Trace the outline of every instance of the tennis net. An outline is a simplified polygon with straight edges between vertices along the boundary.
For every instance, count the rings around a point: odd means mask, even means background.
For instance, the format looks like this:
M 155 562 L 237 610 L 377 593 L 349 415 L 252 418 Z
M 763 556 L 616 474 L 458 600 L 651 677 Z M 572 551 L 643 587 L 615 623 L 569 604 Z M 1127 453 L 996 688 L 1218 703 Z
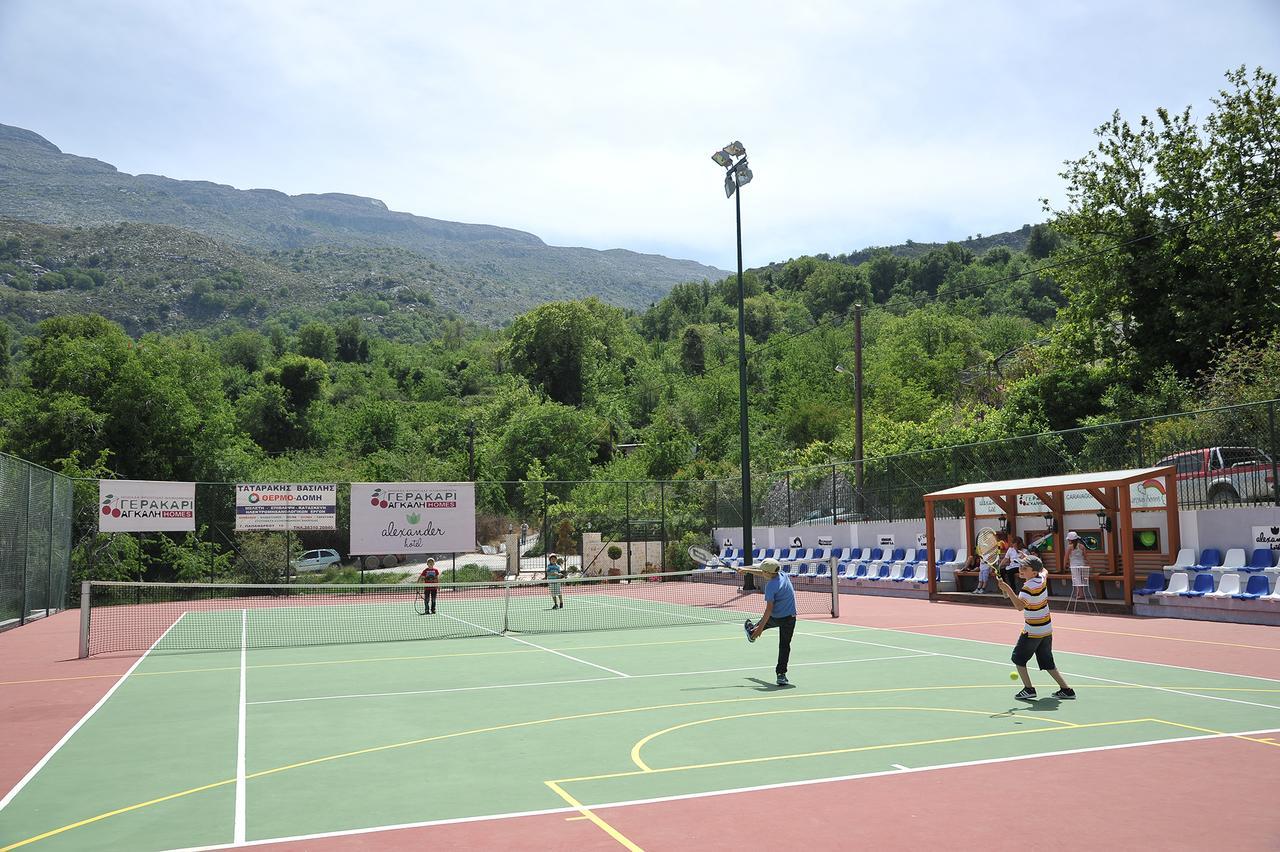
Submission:
M 395 641 L 472 637 L 510 633 L 528 634 L 732 623 L 763 609 L 760 591 L 743 591 L 734 575 L 693 571 L 601 577 L 576 577 L 555 581 L 521 579 L 483 583 L 439 583 L 433 615 L 426 612 L 422 585 L 188 584 L 93 581 L 82 584 L 80 657 L 130 650 L 217 650 Z M 798 615 L 831 615 L 835 612 L 834 584 L 795 587 Z M 556 584 L 565 607 L 553 610 L 551 593 Z

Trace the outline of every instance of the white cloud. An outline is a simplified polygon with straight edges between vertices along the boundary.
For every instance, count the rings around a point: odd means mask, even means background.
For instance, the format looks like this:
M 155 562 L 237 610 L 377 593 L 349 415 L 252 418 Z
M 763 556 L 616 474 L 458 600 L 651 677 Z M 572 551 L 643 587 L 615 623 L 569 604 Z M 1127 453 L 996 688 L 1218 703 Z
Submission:
M 1276 66 L 1280 16 L 1270 2 L 1079 2 L 1053 5 L 1001 3 L 548 2 L 542 4 L 381 2 L 69 2 L 9 1 L 0 12 L 0 120 L 34 129 L 69 151 L 110 161 L 123 169 L 295 192 L 341 191 L 380 197 L 392 207 L 421 215 L 522 228 L 555 243 L 678 253 L 728 268 L 734 264 L 732 203 L 725 200 L 710 151 L 736 137 L 747 143 L 758 179 L 744 195 L 744 245 L 749 265 L 821 251 L 836 253 L 874 244 L 953 238 L 1011 228 L 1041 218 L 1039 198 L 1058 194 L 1060 162 L 1091 147 L 1090 130 L 1118 107 L 1129 115 L 1193 102 L 1202 111 L 1227 68 L 1243 63 Z

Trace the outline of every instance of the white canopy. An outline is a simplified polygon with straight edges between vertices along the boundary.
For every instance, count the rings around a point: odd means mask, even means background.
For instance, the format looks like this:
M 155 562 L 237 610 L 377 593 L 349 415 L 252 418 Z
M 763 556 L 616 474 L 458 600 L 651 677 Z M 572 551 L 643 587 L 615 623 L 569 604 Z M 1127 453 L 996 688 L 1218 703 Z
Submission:
M 924 495 L 926 500 L 948 500 L 991 495 L 1018 494 L 1060 490 L 1113 487 L 1141 481 L 1169 473 L 1170 467 L 1158 467 L 1118 470 L 966 484 Z

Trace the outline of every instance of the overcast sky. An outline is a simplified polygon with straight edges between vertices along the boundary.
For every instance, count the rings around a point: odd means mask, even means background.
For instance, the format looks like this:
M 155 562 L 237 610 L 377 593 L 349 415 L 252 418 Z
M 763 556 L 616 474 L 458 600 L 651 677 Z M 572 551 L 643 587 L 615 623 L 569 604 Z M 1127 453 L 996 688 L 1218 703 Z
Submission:
M 434 218 L 518 227 L 555 244 L 655 252 L 733 268 L 733 208 L 709 154 L 734 138 L 745 143 L 756 177 L 742 198 L 745 260 L 748 266 L 818 252 L 838 253 L 878 244 L 959 239 L 1043 220 L 1039 198 L 1061 198 L 1061 162 L 1089 150 L 1092 130 L 1117 108 L 1127 117 L 1191 104 L 1202 117 L 1228 69 L 1243 64 L 1280 72 L 1280 1 L 834 2 L 452 2 L 249 0 L 90 0 L 0 0 L 0 122 L 35 130 L 66 151 L 111 162 L 122 170 L 298 193 L 336 191 L 382 198 L 391 208 Z

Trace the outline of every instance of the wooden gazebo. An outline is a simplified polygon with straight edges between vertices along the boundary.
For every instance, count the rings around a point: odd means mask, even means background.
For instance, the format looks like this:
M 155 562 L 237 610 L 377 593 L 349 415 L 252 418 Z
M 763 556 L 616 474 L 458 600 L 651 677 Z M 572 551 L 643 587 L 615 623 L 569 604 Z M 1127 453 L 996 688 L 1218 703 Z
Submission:
M 924 496 L 930 600 L 938 599 L 935 530 L 935 504 L 944 501 L 963 501 L 965 509 L 965 538 L 971 550 L 974 545 L 976 530 L 976 503 L 981 498 L 987 498 L 1002 512 L 1010 535 L 1017 534 L 1019 501 L 1032 494 L 1039 502 L 1046 519 L 1052 516 L 1056 530 L 1065 531 L 1065 516 L 1097 512 L 1106 514 L 1111 522 L 1105 547 L 1109 572 L 1122 581 L 1125 607 L 1132 607 L 1135 575 L 1134 511 L 1164 511 L 1166 524 L 1165 546 L 1158 557 L 1175 556 L 1181 546 L 1175 468 L 1167 466 L 967 484 L 928 494 Z M 1054 562 L 1063 567 L 1063 532 L 1053 537 Z

